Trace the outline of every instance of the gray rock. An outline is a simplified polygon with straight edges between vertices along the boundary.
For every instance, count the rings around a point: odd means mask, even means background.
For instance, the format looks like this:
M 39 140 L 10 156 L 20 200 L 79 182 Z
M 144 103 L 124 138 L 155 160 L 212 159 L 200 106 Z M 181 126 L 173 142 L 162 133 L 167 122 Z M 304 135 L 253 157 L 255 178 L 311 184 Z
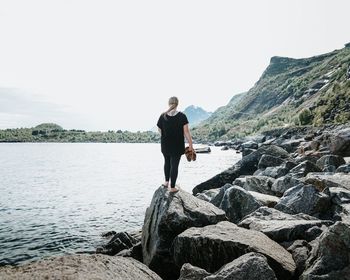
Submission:
M 243 187 L 246 182 L 246 177 L 238 177 L 240 178 L 236 178 L 232 183 L 232 185 L 236 185 L 242 187 Z
M 291 253 L 294 260 L 296 264 L 297 269 L 296 270 L 296 275 L 298 276 L 302 274 L 302 273 L 305 269 L 305 265 L 309 255 L 312 248 L 311 245 L 307 242 L 303 240 L 297 240 L 293 242 L 293 243 L 287 250 Z
M 244 148 L 242 151 L 242 157 L 244 157 L 250 154 L 255 151 L 256 151 L 256 149 Z
M 293 275 L 296 267 L 294 262 L 290 253 L 277 243 L 268 238 L 267 236 L 260 232 L 239 227 L 232 223 L 228 222 L 220 222 L 219 224 L 206 226 L 201 228 L 193 227 L 180 234 L 175 238 L 172 249 L 175 262 L 178 266 L 182 266 L 183 264 L 188 262 L 194 265 L 202 268 L 212 273 L 233 260 L 249 252 L 261 253 L 266 257 L 269 265 L 275 272 L 279 279 L 290 279 Z
M 286 175 L 289 171 L 289 170 L 282 166 L 278 166 L 276 167 L 267 167 L 264 169 L 260 169 L 253 173 L 255 174 L 252 175 L 257 176 L 265 176 L 273 178 L 278 178 Z
M 330 147 L 329 147 L 332 153 L 337 155 L 344 156 L 342 157 L 350 156 L 350 127 L 346 129 L 342 130 L 332 136 L 330 143 Z
M 219 207 L 225 211 L 227 216 L 230 221 L 234 223 L 238 223 L 242 218 L 251 213 L 260 207 L 262 203 L 256 200 L 253 195 L 252 195 L 244 189 L 238 186 L 230 186 L 226 191 L 221 202 Z
M 249 253 L 240 257 L 225 265 L 212 275 L 204 278 L 204 280 L 232 280 L 230 279 L 239 280 L 257 280 L 255 279 L 264 280 L 277 280 L 276 276 L 274 272 L 270 267 L 265 256 L 257 253 Z
M 341 187 L 350 190 L 350 174 L 340 173 L 331 174 L 317 173 L 311 173 L 309 174 L 308 174 L 305 180 L 306 183 L 312 184 L 320 190 L 323 190 L 327 188 L 336 187 Z
M 341 165 L 345 164 L 345 161 L 343 157 L 334 155 L 324 155 L 318 160 L 317 160 L 316 164 L 321 170 L 325 168 L 328 165 L 335 166 L 335 168 L 337 168 Z
M 336 167 L 332 165 L 326 165 L 322 168 L 322 172 L 334 172 L 336 171 Z
M 303 273 L 300 279 L 304 280 L 333 279 L 350 279 L 350 260 L 349 256 L 350 248 L 350 227 L 344 223 L 338 222 L 320 235 L 317 245 L 313 248 L 309 257 L 306 263 L 306 269 Z
M 174 238 L 179 234 L 188 228 L 193 227 L 200 227 L 211 224 L 215 224 L 220 221 L 226 220 L 225 212 L 219 209 L 212 204 L 199 199 L 188 193 L 182 190 L 175 193 L 171 193 L 160 186 L 155 192 L 152 199 L 151 205 L 147 208 L 142 233 L 142 246 L 144 263 L 163 278 L 171 279 L 179 276 L 179 268 L 173 263 L 173 259 L 169 251 Z
M 330 212 L 331 202 L 330 196 L 322 192 L 320 192 L 312 185 L 308 185 L 300 184 L 286 191 L 280 201 L 275 207 L 276 209 L 289 214 L 295 214 L 302 213 L 318 217 L 322 217 L 327 214 L 328 210 Z
M 215 197 L 214 196 L 210 202 L 217 207 L 219 207 L 226 191 L 228 188 L 232 187 L 232 185 L 228 183 L 226 184 L 220 188 L 220 189 L 217 195 Z
M 249 191 L 253 191 L 265 194 L 273 195 L 274 194 L 272 190 L 271 189 L 275 179 L 265 176 L 247 176 L 246 178 L 246 182 L 244 185 L 244 189 L 248 190 Z
M 330 187 L 329 190 L 332 202 L 334 204 L 340 205 L 344 203 L 350 203 L 350 190 L 340 187 Z
M 196 197 L 205 201 L 211 202 L 210 201 L 220 192 L 220 188 L 216 188 L 216 189 L 207 190 L 201 193 L 196 194 Z
M 50 279 L 85 280 L 91 279 L 120 280 L 132 280 L 136 279 L 143 280 L 162 280 L 159 276 L 142 263 L 132 258 L 127 258 L 115 256 L 110 256 L 99 254 L 74 254 L 72 255 L 58 256 L 44 259 L 20 266 L 13 267 L 7 266 L 0 268 L 0 279 L 5 279 L 9 280 L 14 279 L 29 280 L 33 279 L 38 280 Z
M 281 165 L 284 161 L 282 158 L 277 157 L 269 155 L 262 155 L 262 156 L 258 164 L 258 168 L 261 169 L 263 169 L 267 167 L 272 167 Z
M 310 161 L 307 160 L 302 162 L 295 167 L 291 169 L 289 174 L 293 176 L 298 178 L 305 177 L 308 173 L 313 172 L 320 172 L 322 171 L 317 165 Z
M 252 191 L 248 191 L 254 198 L 264 206 L 271 207 L 273 208 L 279 201 L 281 199 L 275 196 L 263 194 L 256 192 Z
M 350 164 L 344 164 L 346 165 L 342 165 L 337 168 L 335 172 L 340 173 L 350 173 Z
M 205 190 L 216 188 L 223 186 L 227 183 L 231 183 L 237 178 L 242 175 L 252 175 L 257 169 L 258 163 L 260 159 L 264 154 L 282 158 L 286 159 L 289 158 L 288 152 L 281 148 L 277 146 L 273 145 L 265 145 L 260 147 L 255 151 L 248 155 L 244 157 L 232 167 L 227 169 L 195 187 L 192 192 L 196 194 Z
M 320 227 L 323 225 L 329 225 L 332 223 L 329 221 L 323 221 L 307 215 L 293 215 L 287 214 L 272 208 L 265 207 L 261 207 L 249 215 L 244 218 L 238 225 L 245 228 L 254 230 L 259 231 L 265 234 L 270 238 L 278 242 L 291 241 L 299 239 L 303 239 L 310 240 L 310 236 L 306 233 L 308 229 L 315 227 Z
M 205 270 L 194 266 L 188 263 L 185 263 L 182 267 L 180 271 L 180 276 L 178 280 L 204 280 L 207 276 L 212 275 Z
M 132 248 L 132 247 L 140 241 L 141 237 L 141 230 L 138 235 L 126 232 L 120 232 L 115 234 L 107 244 L 102 246 L 102 247 L 96 249 L 96 253 L 100 253 L 110 255 L 112 256 L 115 255 L 123 250 Z
M 271 189 L 276 195 L 281 196 L 289 189 L 301 183 L 301 181 L 300 180 L 289 175 L 287 175 L 276 179 L 272 185 Z
M 241 147 L 244 149 L 258 149 L 258 144 L 256 142 L 252 141 L 247 141 L 249 142 L 242 143 Z

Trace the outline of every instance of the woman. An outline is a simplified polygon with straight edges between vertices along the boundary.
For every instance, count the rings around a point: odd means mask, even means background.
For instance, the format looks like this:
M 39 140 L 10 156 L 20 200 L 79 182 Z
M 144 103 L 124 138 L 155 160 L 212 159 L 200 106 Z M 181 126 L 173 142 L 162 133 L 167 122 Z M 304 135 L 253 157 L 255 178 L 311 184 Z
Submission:
M 170 192 L 174 192 L 178 191 L 175 185 L 178 174 L 178 168 L 181 157 L 184 152 L 185 148 L 184 135 L 188 142 L 190 150 L 193 150 L 192 139 L 190 132 L 189 133 L 188 121 L 187 117 L 184 113 L 177 111 L 178 101 L 178 97 L 171 97 L 168 102 L 169 108 L 166 112 L 162 113 L 157 123 L 158 129 L 161 134 L 161 151 L 163 154 L 165 160 L 164 165 L 165 183 L 161 186 L 168 188 L 169 186 L 169 178 L 170 180 Z

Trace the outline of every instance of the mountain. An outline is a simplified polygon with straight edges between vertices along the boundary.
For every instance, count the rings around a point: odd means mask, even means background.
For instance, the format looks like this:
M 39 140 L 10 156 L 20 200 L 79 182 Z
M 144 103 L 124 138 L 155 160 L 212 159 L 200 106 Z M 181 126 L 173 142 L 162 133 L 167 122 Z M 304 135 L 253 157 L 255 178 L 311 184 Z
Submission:
M 260 78 L 249 91 L 234 96 L 227 105 L 219 108 L 206 120 L 192 130 L 192 135 L 199 141 L 227 140 L 236 137 L 240 137 L 277 127 L 282 127 L 304 125 L 312 125 L 317 126 L 328 123 L 344 123 L 350 121 L 350 43 L 343 48 L 321 55 L 299 59 L 275 56 L 271 58 L 270 63 Z
M 191 105 L 190 105 L 182 112 L 185 113 L 191 126 L 193 127 L 193 126 L 197 125 L 204 120 L 205 120 L 210 117 L 212 113 L 210 112 L 205 111 L 203 108 L 197 106 Z

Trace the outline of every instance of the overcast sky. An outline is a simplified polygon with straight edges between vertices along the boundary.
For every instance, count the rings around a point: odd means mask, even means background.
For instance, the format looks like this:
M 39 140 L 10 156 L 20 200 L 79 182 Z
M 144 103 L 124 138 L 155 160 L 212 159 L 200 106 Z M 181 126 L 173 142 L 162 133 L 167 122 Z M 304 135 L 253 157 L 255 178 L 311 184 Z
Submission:
M 320 0 L 192 1 L 120 1 L 56 0 L 30 1 L 0 0 L 0 128 L 30 126 L 43 122 L 55 122 L 66 128 L 76 128 L 90 130 L 126 129 L 133 131 L 150 129 L 155 125 L 160 113 L 166 109 L 168 97 L 175 95 L 180 99 L 179 111 L 192 104 L 211 111 L 227 103 L 233 95 L 247 90 L 253 86 L 269 63 L 271 57 L 276 55 L 299 58 L 311 56 L 342 48 L 345 43 L 350 42 L 350 29 L 349 22 L 350 0 Z

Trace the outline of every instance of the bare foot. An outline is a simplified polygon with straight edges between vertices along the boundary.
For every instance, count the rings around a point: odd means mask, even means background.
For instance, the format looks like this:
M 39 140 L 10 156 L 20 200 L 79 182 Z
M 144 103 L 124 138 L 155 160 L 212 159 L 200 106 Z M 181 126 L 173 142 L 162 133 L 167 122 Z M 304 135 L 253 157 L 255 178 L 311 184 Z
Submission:
M 174 193 L 179 191 L 179 189 L 175 187 L 173 187 L 175 188 L 171 187 L 169 192 L 170 192 Z
M 166 182 L 161 185 L 162 186 L 165 188 L 168 188 L 169 186 L 169 182 Z

